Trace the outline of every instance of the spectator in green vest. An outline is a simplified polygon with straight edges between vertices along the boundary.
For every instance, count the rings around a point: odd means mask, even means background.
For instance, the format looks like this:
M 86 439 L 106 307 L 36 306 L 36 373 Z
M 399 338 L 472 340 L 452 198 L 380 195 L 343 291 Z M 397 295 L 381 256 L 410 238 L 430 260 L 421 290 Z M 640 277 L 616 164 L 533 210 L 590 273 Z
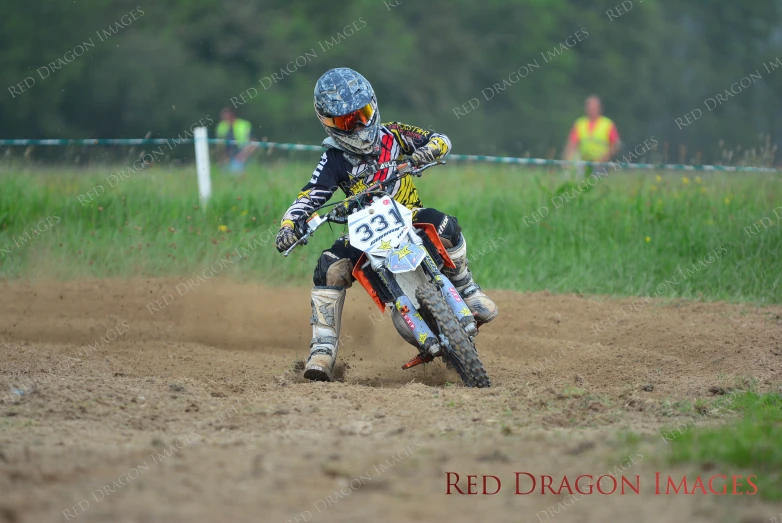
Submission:
M 598 162 L 607 162 L 619 152 L 620 138 L 616 126 L 613 121 L 602 114 L 602 105 L 600 99 L 594 95 L 588 97 L 585 102 L 585 111 L 586 115 L 576 120 L 570 132 L 564 154 L 564 159 Z M 580 174 L 584 175 L 583 166 L 579 170 Z M 588 167 L 586 175 L 588 176 L 592 169 Z
M 251 125 L 249 121 L 238 118 L 230 107 L 225 107 L 221 112 L 221 119 L 217 126 L 216 133 L 217 138 L 236 142 L 234 143 L 221 144 L 219 147 L 219 154 L 220 162 L 224 165 L 229 165 L 231 171 L 237 173 L 243 172 L 245 164 L 249 158 L 255 147 L 249 143 L 252 137 L 251 130 Z

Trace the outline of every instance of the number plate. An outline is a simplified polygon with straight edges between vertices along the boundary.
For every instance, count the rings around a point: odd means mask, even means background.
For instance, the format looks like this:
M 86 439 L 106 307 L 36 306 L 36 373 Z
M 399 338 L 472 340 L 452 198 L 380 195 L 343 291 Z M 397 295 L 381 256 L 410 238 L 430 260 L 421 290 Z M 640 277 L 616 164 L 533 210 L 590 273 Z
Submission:
M 412 212 L 389 197 L 385 196 L 374 202 L 371 206 L 349 216 L 348 221 L 350 245 L 363 251 L 374 255 L 387 256 L 390 250 L 397 247 L 404 236 L 412 226 Z

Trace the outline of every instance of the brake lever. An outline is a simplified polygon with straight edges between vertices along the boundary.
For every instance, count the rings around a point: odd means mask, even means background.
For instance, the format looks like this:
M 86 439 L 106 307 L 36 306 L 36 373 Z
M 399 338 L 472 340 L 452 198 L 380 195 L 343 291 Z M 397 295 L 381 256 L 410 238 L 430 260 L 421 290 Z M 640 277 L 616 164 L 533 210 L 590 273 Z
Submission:
M 294 228 L 297 238 L 301 238 L 305 236 L 309 233 L 309 228 L 306 220 L 301 220 L 295 224 Z

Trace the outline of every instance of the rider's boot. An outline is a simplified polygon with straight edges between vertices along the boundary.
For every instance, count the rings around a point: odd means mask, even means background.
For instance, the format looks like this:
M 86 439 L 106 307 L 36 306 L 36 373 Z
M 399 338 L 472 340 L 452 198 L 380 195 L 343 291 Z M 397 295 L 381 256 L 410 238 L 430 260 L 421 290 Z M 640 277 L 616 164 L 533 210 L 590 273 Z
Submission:
M 311 295 L 313 335 L 310 347 L 310 355 L 305 366 L 304 377 L 314 381 L 333 381 L 333 372 L 337 354 L 342 310 L 346 293 L 345 286 L 314 286 Z
M 499 312 L 495 303 L 481 291 L 481 287 L 474 282 L 471 272 L 468 267 L 466 238 L 460 233 L 458 244 L 454 246 L 447 240 L 442 241 L 451 259 L 456 267 L 456 269 L 444 268 L 443 272 L 451 281 L 464 300 L 479 324 L 487 323 L 496 318 Z

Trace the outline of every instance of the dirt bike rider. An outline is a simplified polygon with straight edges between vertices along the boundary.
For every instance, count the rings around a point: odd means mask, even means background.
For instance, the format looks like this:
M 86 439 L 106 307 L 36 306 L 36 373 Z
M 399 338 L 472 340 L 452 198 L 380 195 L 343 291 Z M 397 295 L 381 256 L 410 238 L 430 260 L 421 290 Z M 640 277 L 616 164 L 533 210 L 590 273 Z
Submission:
M 348 195 L 358 193 L 374 182 L 385 180 L 397 162 L 409 161 L 418 166 L 443 158 L 449 151 L 452 144 L 446 135 L 399 123 L 380 123 L 376 97 L 370 83 L 360 74 L 348 67 L 328 70 L 317 82 L 314 91 L 315 112 L 328 136 L 323 142 L 324 152 L 311 178 L 285 213 L 276 240 L 276 248 L 282 253 L 298 240 L 295 225 L 326 203 L 339 187 Z M 331 382 L 337 354 L 341 317 L 346 291 L 353 284 L 352 269 L 362 252 L 349 245 L 346 235 L 337 240 L 331 248 L 322 252 L 315 269 L 311 296 L 313 335 L 303 377 L 313 380 Z M 413 221 L 433 224 L 457 269 L 442 270 L 459 292 L 479 323 L 488 323 L 499 314 L 495 304 L 474 281 L 467 265 L 466 242 L 456 218 L 431 208 L 424 208 L 411 178 L 406 176 L 387 189 L 395 200 L 413 211 Z

